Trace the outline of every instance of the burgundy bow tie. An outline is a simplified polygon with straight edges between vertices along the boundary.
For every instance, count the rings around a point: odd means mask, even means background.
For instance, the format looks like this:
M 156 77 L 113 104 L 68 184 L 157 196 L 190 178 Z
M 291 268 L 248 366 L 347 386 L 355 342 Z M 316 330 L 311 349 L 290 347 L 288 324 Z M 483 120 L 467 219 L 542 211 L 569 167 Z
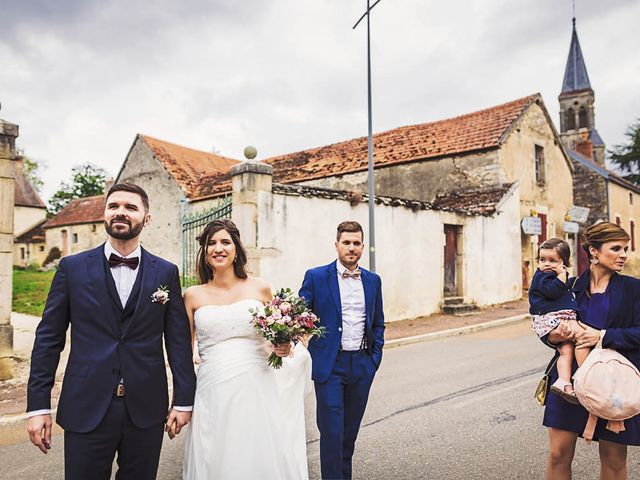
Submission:
M 108 260 L 110 268 L 113 268 L 122 265 L 124 265 L 132 269 L 136 269 L 139 264 L 139 257 L 124 258 L 112 253 Z
M 360 269 L 355 269 L 357 270 L 351 271 L 346 270 L 341 274 L 343 278 L 350 278 L 359 279 L 361 275 Z

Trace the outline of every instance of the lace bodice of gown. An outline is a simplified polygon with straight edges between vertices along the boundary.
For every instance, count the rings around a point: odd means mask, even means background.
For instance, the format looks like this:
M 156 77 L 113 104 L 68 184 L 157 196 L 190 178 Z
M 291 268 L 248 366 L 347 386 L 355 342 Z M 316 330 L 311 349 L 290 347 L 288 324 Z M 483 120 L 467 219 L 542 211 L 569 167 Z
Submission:
M 196 330 L 198 345 L 198 351 L 202 362 L 200 368 L 214 361 L 218 367 L 233 361 L 236 368 L 242 365 L 249 366 L 257 362 L 266 365 L 266 359 L 268 355 L 263 347 L 264 342 L 251 324 L 251 314 L 248 309 L 264 308 L 262 303 L 256 299 L 245 299 L 226 305 L 206 305 L 197 309 L 194 314 L 194 322 Z

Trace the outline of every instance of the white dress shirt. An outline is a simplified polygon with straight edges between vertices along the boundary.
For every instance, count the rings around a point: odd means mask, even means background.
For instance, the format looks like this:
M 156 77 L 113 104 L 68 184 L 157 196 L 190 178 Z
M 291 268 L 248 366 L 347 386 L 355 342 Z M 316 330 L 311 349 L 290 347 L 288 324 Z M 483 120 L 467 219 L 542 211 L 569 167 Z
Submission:
M 341 344 L 343 350 L 347 351 L 360 350 L 365 331 L 366 312 L 365 307 L 365 299 L 362 278 L 353 278 L 351 277 L 343 278 L 342 274 L 349 270 L 337 260 L 337 266 L 338 284 L 339 286 L 342 310 L 342 339 Z
M 110 271 L 112 276 L 123 308 L 125 307 L 132 290 L 137 277 L 138 272 L 140 268 L 140 262 L 135 269 L 132 269 L 126 265 L 122 264 L 116 267 L 110 268 Z M 127 256 L 123 256 L 111 246 L 110 242 L 106 241 L 104 249 L 104 253 L 107 259 L 113 254 L 127 259 L 137 257 L 138 257 L 141 262 L 141 248 L 139 244 L 134 251 Z

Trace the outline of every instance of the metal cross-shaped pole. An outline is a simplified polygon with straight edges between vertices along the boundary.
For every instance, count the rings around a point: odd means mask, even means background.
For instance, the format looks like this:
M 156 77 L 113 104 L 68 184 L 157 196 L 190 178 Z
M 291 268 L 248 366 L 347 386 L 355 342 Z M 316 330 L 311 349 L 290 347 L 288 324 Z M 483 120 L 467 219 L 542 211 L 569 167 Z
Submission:
M 370 6 L 370 0 L 367 0 L 367 9 L 354 26 L 354 30 L 365 17 L 367 18 L 367 74 L 368 96 L 368 195 L 369 217 L 369 267 L 370 271 L 375 272 L 376 268 L 375 261 L 375 209 L 374 169 L 373 152 L 372 129 L 372 112 L 371 89 L 371 66 L 370 43 L 370 11 L 382 0 L 377 0 L 374 4 Z

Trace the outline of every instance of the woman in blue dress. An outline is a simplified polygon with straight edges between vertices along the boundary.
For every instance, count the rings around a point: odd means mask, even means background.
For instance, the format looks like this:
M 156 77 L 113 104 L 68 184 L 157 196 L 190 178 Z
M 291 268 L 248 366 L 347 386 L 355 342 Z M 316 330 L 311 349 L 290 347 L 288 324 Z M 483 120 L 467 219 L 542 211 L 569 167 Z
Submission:
M 574 341 L 577 349 L 594 347 L 602 337 L 602 347 L 614 349 L 629 359 L 636 367 L 640 367 L 640 280 L 619 274 L 627 260 L 630 236 L 620 226 L 608 222 L 601 222 L 586 229 L 583 246 L 590 259 L 590 268 L 575 281 L 573 289 L 576 296 L 582 329 L 578 333 L 550 332 L 545 340 L 550 344 L 558 344 L 568 339 Z M 549 430 L 550 450 L 547 465 L 547 478 L 551 480 L 571 480 L 571 467 L 577 439 L 583 433 L 589 414 L 581 405 L 573 405 L 554 395 L 548 395 L 543 423 Z M 594 439 L 599 441 L 600 468 L 600 480 L 612 480 L 627 479 L 627 445 L 640 445 L 640 415 L 624 421 L 625 431 L 616 434 L 606 429 L 606 421 L 599 419 L 595 432 Z M 551 374 L 551 383 L 556 380 L 558 372 L 554 369 Z M 578 367 L 574 361 L 573 372 Z

